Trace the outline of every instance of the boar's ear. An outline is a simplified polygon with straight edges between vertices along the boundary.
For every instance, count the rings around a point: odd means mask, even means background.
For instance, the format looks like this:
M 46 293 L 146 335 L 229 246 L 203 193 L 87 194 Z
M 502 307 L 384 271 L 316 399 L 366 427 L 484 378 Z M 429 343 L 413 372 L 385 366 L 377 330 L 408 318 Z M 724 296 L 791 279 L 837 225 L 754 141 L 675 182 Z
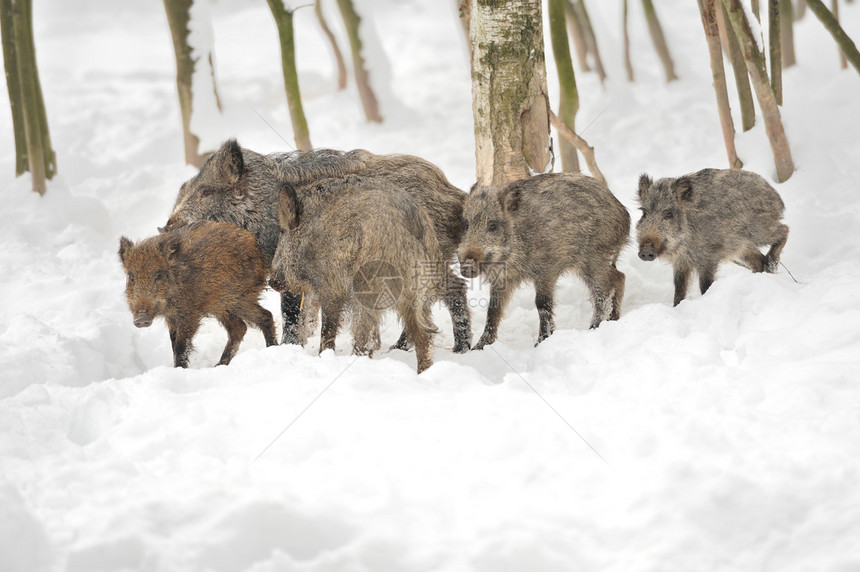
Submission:
M 679 202 L 688 202 L 692 200 L 693 194 L 692 182 L 687 176 L 676 179 L 672 186 L 673 191 L 676 197 Z
M 640 202 L 644 201 L 646 193 L 650 188 L 652 186 L 653 182 L 649 175 L 645 173 L 642 173 L 639 178 L 638 191 L 638 195 Z
M 232 185 L 236 183 L 244 171 L 244 161 L 241 148 L 236 139 L 230 139 L 224 143 L 212 158 L 212 160 L 217 169 L 219 178 L 223 179 L 225 183 Z
M 165 237 L 160 246 L 161 251 L 169 263 L 172 263 L 181 250 L 181 237 L 176 233 L 170 233 Z
M 299 225 L 301 210 L 297 195 L 293 186 L 288 183 L 283 183 L 279 195 L 278 216 L 279 224 L 282 229 L 294 230 Z
M 518 186 L 512 187 L 510 186 L 504 190 L 500 196 L 500 201 L 503 211 L 508 212 L 513 212 L 519 209 L 521 195 L 521 191 Z
M 125 267 L 128 251 L 133 245 L 132 241 L 123 235 L 120 239 L 120 244 L 118 253 L 121 261 Z

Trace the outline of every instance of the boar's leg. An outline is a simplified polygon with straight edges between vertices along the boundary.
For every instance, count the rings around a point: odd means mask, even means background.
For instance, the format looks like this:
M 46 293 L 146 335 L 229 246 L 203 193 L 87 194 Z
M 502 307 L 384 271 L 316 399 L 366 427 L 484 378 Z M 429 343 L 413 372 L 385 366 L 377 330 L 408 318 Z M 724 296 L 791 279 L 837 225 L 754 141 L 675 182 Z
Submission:
M 248 329 L 242 318 L 230 313 L 227 313 L 219 317 L 219 321 L 228 333 L 228 340 L 221 357 L 217 365 L 228 365 L 237 352 L 239 345 Z
M 304 291 L 304 300 L 301 304 L 301 309 L 299 319 L 298 335 L 300 345 L 304 346 L 307 342 L 307 338 L 313 334 L 318 324 L 320 307 L 318 297 L 310 290 Z
M 352 320 L 353 354 L 359 356 L 365 356 L 372 357 L 374 349 L 377 349 L 379 340 L 379 327 L 377 317 L 361 306 L 355 313 Z
M 246 303 L 241 307 L 233 310 L 237 316 L 245 322 L 255 326 L 260 329 L 264 336 L 265 342 L 267 347 L 277 345 L 276 330 L 271 312 L 264 308 L 256 301 Z
M 699 279 L 700 292 L 703 294 L 707 291 L 715 279 L 717 267 L 717 263 L 708 263 L 697 268 Z
M 281 293 L 281 309 L 283 321 L 283 327 L 282 344 L 295 344 L 302 345 L 299 325 L 300 311 L 302 298 L 301 295 L 295 295 L 289 292 L 285 291 Z
M 691 273 L 691 268 L 686 265 L 676 265 L 673 267 L 674 273 L 674 300 L 673 305 L 677 306 L 681 301 L 685 299 L 688 287 L 689 280 Z
M 775 234 L 774 241 L 765 257 L 765 271 L 771 273 L 776 272 L 778 265 L 781 252 L 787 240 L 789 229 L 789 227 L 780 223 Z
M 741 263 L 755 273 L 759 273 L 765 270 L 767 262 L 765 256 L 756 248 L 750 246 L 742 253 L 740 261 Z
M 168 320 L 168 327 L 170 334 L 174 358 L 174 366 L 186 368 L 188 367 L 189 356 L 192 350 L 192 339 L 198 328 L 200 323 L 200 317 L 196 316 L 192 318 L 187 318 Z
M 535 301 L 539 316 L 539 333 L 537 341 L 535 345 L 539 344 L 554 332 L 554 320 L 553 315 L 554 301 L 555 279 L 548 281 L 539 280 L 535 282 L 536 294 Z
M 419 319 L 418 312 L 423 312 L 424 316 L 423 322 L 433 324 L 430 320 L 430 308 L 427 306 L 419 309 L 411 308 L 401 313 L 401 317 L 404 323 L 404 330 L 409 339 L 413 341 L 415 346 L 417 361 L 417 372 L 419 374 L 431 366 L 433 362 L 431 348 L 431 335 L 426 329 L 421 327 Z
M 469 311 L 466 291 L 467 287 L 466 282 L 457 277 L 449 267 L 445 279 L 445 293 L 444 302 L 450 313 L 453 326 L 454 344 L 453 353 L 464 353 L 470 351 L 471 341 L 471 317 Z
M 341 315 L 344 305 L 344 301 L 337 301 L 325 302 L 321 303 L 321 335 L 319 352 L 321 353 L 327 349 L 335 350 L 335 341 L 338 331 Z
M 613 321 L 619 319 L 621 314 L 621 307 L 625 289 L 626 278 L 623 272 L 618 271 L 614 264 L 612 264 L 610 272 L 613 296 L 612 296 L 611 307 L 608 320 Z
M 479 350 L 483 349 L 485 345 L 490 345 L 495 342 L 498 328 L 504 309 L 510 297 L 510 288 L 505 284 L 492 284 L 485 327 L 481 337 L 473 349 Z
M 392 345 L 390 349 L 395 350 L 400 350 L 407 351 L 411 349 L 413 344 L 408 335 L 405 328 L 401 333 L 396 343 Z

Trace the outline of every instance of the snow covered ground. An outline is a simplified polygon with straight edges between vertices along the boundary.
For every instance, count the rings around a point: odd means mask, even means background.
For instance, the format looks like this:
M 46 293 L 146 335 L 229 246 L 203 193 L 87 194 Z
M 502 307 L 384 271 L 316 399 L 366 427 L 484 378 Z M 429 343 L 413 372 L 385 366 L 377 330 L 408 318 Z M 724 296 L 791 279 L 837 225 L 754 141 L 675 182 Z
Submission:
M 34 4 L 39 65 L 60 172 L 41 199 L 29 191 L 29 177 L 15 178 L 10 114 L 0 111 L 0 480 L 0 571 L 294 571 L 774 571 L 857 572 L 860 566 L 860 79 L 854 69 L 840 71 L 835 44 L 810 13 L 795 27 L 799 64 L 785 73 L 784 119 L 798 171 L 780 186 L 791 232 L 782 260 L 792 274 L 756 275 L 733 265 L 723 266 L 711 290 L 673 308 L 670 266 L 640 262 L 630 247 L 619 262 L 628 284 L 621 320 L 587 331 L 590 312 L 583 286 L 571 277 L 560 282 L 556 334 L 535 349 L 538 319 L 529 287 L 516 294 L 494 347 L 454 356 L 448 314 L 438 308 L 435 366 L 416 377 L 414 353 L 384 352 L 372 359 L 350 357 L 346 338 L 336 352 L 315 356 L 315 345 L 265 348 L 259 331 L 250 330 L 231 366 L 214 368 L 227 335 L 211 320 L 200 330 L 190 370 L 174 370 L 164 322 L 137 331 L 125 304 L 123 275 L 116 253 L 120 235 L 143 239 L 166 220 L 180 184 L 195 172 L 183 164 L 170 40 L 161 3 L 42 0 Z M 299 67 L 312 141 L 318 146 L 416 154 L 437 163 L 455 184 L 468 190 L 475 176 L 469 74 L 463 39 L 450 0 L 362 1 L 389 60 L 386 123 L 365 125 L 354 89 L 336 93 L 331 57 L 308 8 L 296 12 Z M 696 3 L 668 0 L 658 3 L 680 79 L 666 86 L 637 2 L 630 3 L 636 84 L 626 83 L 621 63 L 619 2 L 589 2 L 610 77 L 604 90 L 593 73 L 577 72 L 582 102 L 578 123 L 618 198 L 635 214 L 634 191 L 641 171 L 662 177 L 726 164 Z M 210 7 L 224 115 L 205 122 L 214 143 L 231 136 L 259 152 L 284 150 L 292 139 L 283 92 L 276 36 L 265 2 L 220 1 Z M 745 167 L 773 179 L 769 147 L 761 123 L 737 140 Z M 842 4 L 843 25 L 860 41 L 860 3 Z M 477 340 L 488 293 L 477 285 L 472 294 Z M 557 100 L 552 60 L 548 56 L 551 102 Z M 382 335 L 391 344 L 399 331 L 392 319 Z M 278 298 L 269 291 L 264 303 L 275 312 Z M 337 26 L 335 5 L 325 4 L 331 24 Z M 0 110 L 9 108 L 3 88 Z

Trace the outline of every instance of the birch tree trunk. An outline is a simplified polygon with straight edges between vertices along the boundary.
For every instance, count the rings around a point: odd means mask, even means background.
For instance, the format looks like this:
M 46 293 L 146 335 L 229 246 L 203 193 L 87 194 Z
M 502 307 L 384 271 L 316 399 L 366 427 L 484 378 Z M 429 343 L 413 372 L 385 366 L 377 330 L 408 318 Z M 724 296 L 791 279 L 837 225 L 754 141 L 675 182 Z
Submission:
M 43 196 L 46 190 L 46 180 L 51 179 L 56 172 L 56 158 L 52 147 L 36 60 L 32 21 L 32 0 L 0 0 L 0 32 L 2 36 L 4 63 L 12 115 L 16 157 L 16 177 L 28 170 L 31 174 L 33 191 Z
M 286 9 L 283 0 L 267 0 L 277 26 L 281 49 L 283 75 L 286 95 L 297 150 L 306 151 L 312 149 L 307 122 L 302 105 L 296 66 L 293 15 L 292 11 Z
M 574 71 L 572 64 L 566 27 L 566 20 L 564 6 L 564 0 L 548 0 L 548 5 L 550 32 L 551 39 L 560 88 L 560 100 L 558 110 L 559 117 L 571 130 L 575 130 L 575 119 L 579 106 L 579 100 Z M 565 139 L 560 139 L 559 145 L 562 167 L 563 171 L 580 171 L 576 148 L 571 142 Z
M 744 165 L 737 155 L 734 141 L 735 131 L 730 109 L 718 27 L 715 6 L 715 0 L 698 0 L 702 21 L 708 44 L 713 81 L 721 127 L 728 158 L 730 168 L 740 168 Z
M 790 149 L 781 119 L 773 91 L 769 83 L 763 54 L 759 51 L 757 43 L 743 10 L 740 0 L 722 0 L 726 7 L 729 18 L 740 44 L 762 114 L 766 130 L 774 158 L 778 181 L 783 182 L 789 179 L 794 171 L 794 165 Z
M 549 171 L 553 165 L 549 145 L 549 113 L 546 92 L 546 73 L 543 37 L 541 0 L 474 0 L 470 32 L 473 106 L 476 146 L 477 187 L 502 186 L 533 174 Z

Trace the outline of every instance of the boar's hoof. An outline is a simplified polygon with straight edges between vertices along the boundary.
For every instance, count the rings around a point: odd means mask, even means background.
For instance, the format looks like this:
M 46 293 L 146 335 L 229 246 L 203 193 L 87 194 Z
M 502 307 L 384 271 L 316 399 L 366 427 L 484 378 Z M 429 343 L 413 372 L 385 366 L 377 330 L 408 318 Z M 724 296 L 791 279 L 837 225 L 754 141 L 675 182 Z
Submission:
M 468 342 L 464 340 L 456 341 L 453 349 L 453 353 L 459 353 L 457 354 L 467 353 L 471 348 Z M 475 347 L 479 350 L 480 348 Z

